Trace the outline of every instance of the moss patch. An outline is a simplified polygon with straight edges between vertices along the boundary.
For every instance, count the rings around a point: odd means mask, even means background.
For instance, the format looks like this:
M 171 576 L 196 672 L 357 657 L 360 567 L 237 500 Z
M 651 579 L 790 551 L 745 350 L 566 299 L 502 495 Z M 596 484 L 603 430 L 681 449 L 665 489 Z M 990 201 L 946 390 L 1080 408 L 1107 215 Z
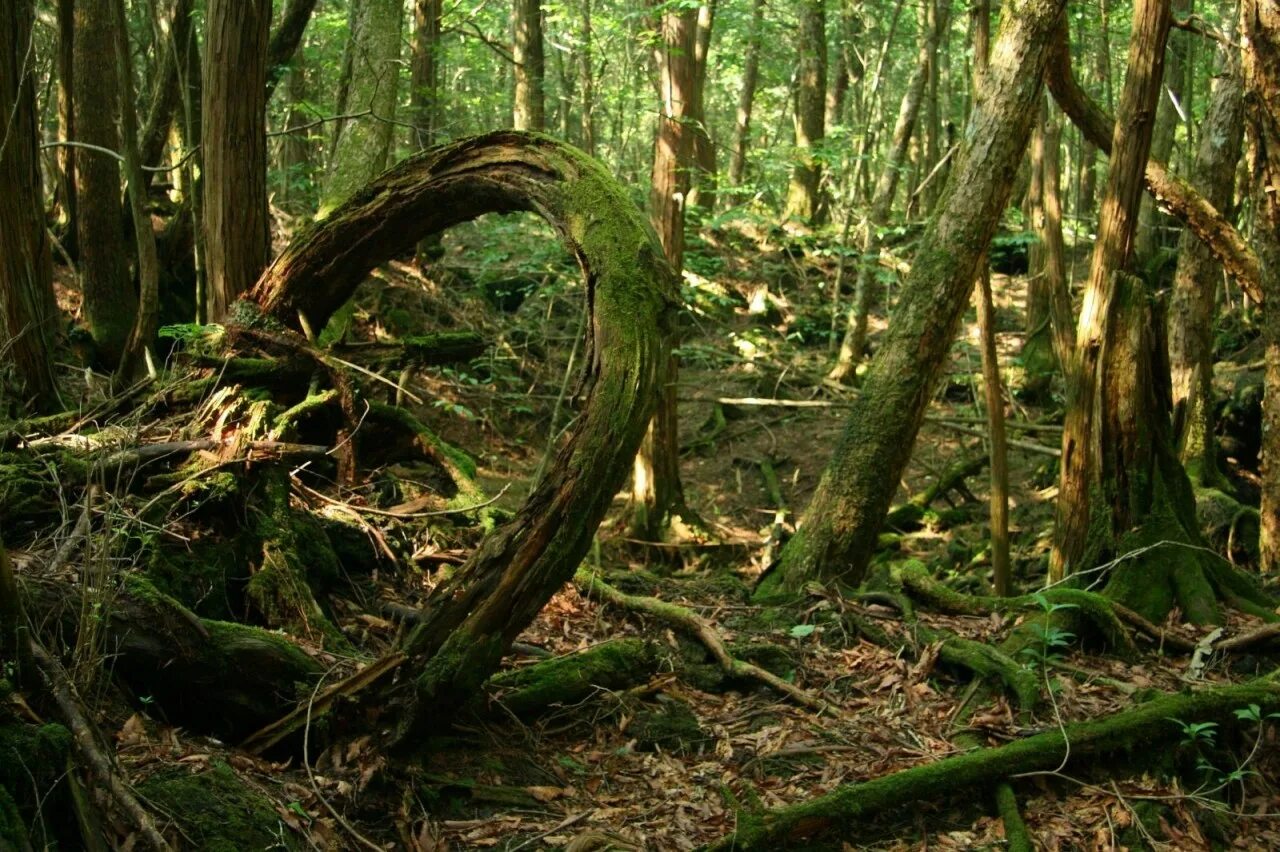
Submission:
M 240 780 L 234 771 L 224 763 L 215 762 L 205 771 L 194 774 L 181 770 L 164 771 L 140 785 L 140 793 L 172 817 L 195 848 L 212 852 L 238 852 L 242 850 L 299 849 L 304 848 L 283 824 L 270 800 Z

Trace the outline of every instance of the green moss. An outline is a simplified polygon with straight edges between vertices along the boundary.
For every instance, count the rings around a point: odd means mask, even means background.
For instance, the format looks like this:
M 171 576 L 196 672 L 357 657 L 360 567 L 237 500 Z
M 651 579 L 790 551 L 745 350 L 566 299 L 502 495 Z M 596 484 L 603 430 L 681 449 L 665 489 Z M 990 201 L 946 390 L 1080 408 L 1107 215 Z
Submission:
M 281 821 L 272 802 L 259 792 L 241 780 L 227 764 L 218 761 L 211 764 L 207 770 L 193 774 L 184 769 L 166 770 L 147 780 L 139 788 L 143 795 L 175 820 L 195 848 L 212 852 L 239 852 L 243 850 L 300 849 L 304 847 Z
M 495 676 L 489 683 L 494 699 L 517 716 L 527 717 L 556 704 L 573 704 L 587 698 L 599 689 L 612 690 L 623 689 L 645 682 L 657 671 L 659 661 L 654 646 L 640 639 L 614 639 L 580 651 Z
M 795 655 L 790 650 L 772 642 L 757 641 L 728 643 L 728 650 L 733 657 L 752 663 L 776 675 L 785 679 L 794 673 L 796 665 Z
M 0 852 L 6 852 L 29 848 L 29 841 L 25 823 L 16 804 L 6 789 L 0 785 Z
M 697 754 L 712 744 L 714 740 L 702 728 L 696 716 L 686 703 L 676 700 L 665 700 L 652 707 L 645 707 L 636 711 L 632 717 L 626 733 L 636 741 L 636 747 L 640 750 L 659 750 L 683 754 Z
M 201 538 L 190 542 L 186 549 L 158 545 L 150 548 L 144 573 L 155 589 L 171 597 L 202 617 L 228 619 L 233 615 L 232 599 L 239 596 L 230 587 L 243 582 L 247 577 L 244 545 L 239 539 L 230 541 Z
M 33 777 L 38 787 L 52 784 L 62 772 L 72 744 L 71 734 L 65 727 L 51 723 L 37 726 L 14 722 L 0 726 L 0 784 L 14 791 L 24 788 L 30 790 Z

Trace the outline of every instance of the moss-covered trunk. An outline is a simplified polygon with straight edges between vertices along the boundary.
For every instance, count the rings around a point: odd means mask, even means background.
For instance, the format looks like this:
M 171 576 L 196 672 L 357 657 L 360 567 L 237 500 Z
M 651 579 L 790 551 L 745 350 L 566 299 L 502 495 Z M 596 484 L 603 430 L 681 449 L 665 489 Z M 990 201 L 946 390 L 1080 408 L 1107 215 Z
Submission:
M 854 408 L 795 537 L 785 547 L 776 577 L 762 592 L 777 584 L 794 590 L 813 577 L 859 582 L 876 547 L 877 535 L 911 453 L 921 423 L 972 290 L 977 271 L 1012 189 L 1006 177 L 1014 172 L 1025 149 L 1033 120 L 1049 39 L 1058 24 L 1064 5 L 1060 0 L 1022 0 L 1006 7 L 984 95 L 971 117 L 959 166 L 953 171 L 940 214 L 926 229 L 886 340 L 870 368 L 859 404 Z
M 535 211 L 553 225 L 584 268 L 590 314 L 585 378 L 586 402 L 577 427 L 512 522 L 489 536 L 463 567 L 431 594 L 423 620 L 404 644 L 412 674 L 392 690 L 404 708 L 402 735 L 428 719 L 436 724 L 472 696 L 498 664 L 507 647 L 574 572 L 613 497 L 625 479 L 654 406 L 666 361 L 677 295 L 674 280 L 652 228 L 612 178 L 597 163 L 571 147 L 542 136 L 508 131 L 462 140 L 406 160 L 362 189 L 317 227 L 301 235 L 273 264 L 250 295 L 258 306 L 282 322 L 295 325 L 303 313 L 314 328 L 326 322 L 372 268 L 433 233 L 488 212 Z

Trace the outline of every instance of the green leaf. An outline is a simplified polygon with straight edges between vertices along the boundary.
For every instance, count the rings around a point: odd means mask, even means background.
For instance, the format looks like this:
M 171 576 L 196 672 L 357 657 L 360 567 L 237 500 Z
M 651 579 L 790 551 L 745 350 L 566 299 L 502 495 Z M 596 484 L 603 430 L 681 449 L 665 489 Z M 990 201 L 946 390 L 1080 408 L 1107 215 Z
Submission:
M 799 639 L 805 638 L 813 634 L 816 630 L 816 626 L 811 624 L 799 624 L 792 627 L 789 634 L 794 638 Z

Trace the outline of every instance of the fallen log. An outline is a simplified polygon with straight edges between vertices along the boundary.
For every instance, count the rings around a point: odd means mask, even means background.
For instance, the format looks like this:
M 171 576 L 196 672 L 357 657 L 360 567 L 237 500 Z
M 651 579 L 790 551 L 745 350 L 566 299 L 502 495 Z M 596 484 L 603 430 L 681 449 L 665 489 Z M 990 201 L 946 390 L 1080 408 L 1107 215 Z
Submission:
M 1186 694 L 1167 695 L 1109 717 L 1067 725 L 997 747 L 983 748 L 860 783 L 844 785 L 823 796 L 763 813 L 743 814 L 736 831 L 707 848 L 711 850 L 764 850 L 838 834 L 848 837 L 852 828 L 889 811 L 910 807 L 913 803 L 953 801 L 1017 776 L 1079 771 L 1081 766 L 1116 752 L 1157 754 L 1156 745 L 1185 735 L 1181 722 L 1230 721 L 1235 711 L 1255 703 L 1264 714 L 1280 707 L 1280 684 L 1270 677 L 1247 683 Z

